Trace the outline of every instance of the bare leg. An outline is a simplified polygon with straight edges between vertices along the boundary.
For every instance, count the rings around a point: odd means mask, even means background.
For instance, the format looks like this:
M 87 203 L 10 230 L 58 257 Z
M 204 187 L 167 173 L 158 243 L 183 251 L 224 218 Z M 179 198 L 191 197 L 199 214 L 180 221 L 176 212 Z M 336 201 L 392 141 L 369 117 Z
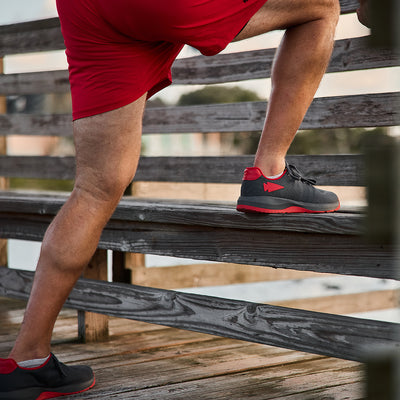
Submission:
M 140 152 L 141 127 L 145 96 L 127 106 L 107 113 L 83 119 L 74 122 L 74 135 L 76 151 L 77 172 L 75 186 L 69 199 L 48 228 L 43 243 L 31 294 L 19 335 L 10 356 L 17 361 L 46 357 L 50 351 L 50 343 L 53 327 L 59 312 L 74 285 L 96 249 L 101 232 L 117 205 L 126 187 L 132 179 L 135 173 Z
M 263 33 L 278 29 L 287 29 L 275 58 L 271 77 L 272 83 L 272 88 L 264 126 L 255 159 L 255 166 L 260 168 L 265 175 L 275 175 L 283 171 L 285 164 L 285 157 L 288 149 L 298 129 L 313 98 L 328 64 L 333 46 L 335 29 L 337 24 L 339 13 L 339 3 L 335 0 L 268 0 L 264 6 L 252 18 L 235 40 L 242 40 Z

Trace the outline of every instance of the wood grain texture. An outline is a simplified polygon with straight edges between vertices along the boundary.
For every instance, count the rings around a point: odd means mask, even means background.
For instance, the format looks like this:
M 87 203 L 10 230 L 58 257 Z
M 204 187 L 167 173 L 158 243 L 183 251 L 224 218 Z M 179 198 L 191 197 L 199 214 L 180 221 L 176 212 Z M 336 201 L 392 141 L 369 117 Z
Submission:
M 251 214 L 237 212 L 233 203 L 227 203 L 181 200 L 133 199 L 128 197 L 121 200 L 110 221 L 115 225 L 116 229 L 129 229 L 130 223 L 149 224 L 150 231 L 160 225 L 160 229 L 164 230 L 163 225 L 179 225 L 191 227 L 202 226 L 208 228 L 237 229 L 253 231 L 290 231 L 302 233 L 316 233 L 338 235 L 363 235 L 365 216 L 357 210 L 346 209 L 342 212 L 314 214 Z M 45 222 L 56 214 L 67 199 L 67 195 L 57 194 L 36 194 L 24 192 L 1 192 L 0 197 L 0 214 L 4 221 L 14 218 L 22 219 L 26 217 L 26 225 L 40 221 Z
M 97 382 L 93 389 L 79 395 L 79 399 L 116 399 L 120 400 L 135 399 L 149 399 L 186 400 L 190 397 L 197 400 L 222 399 L 241 400 L 245 399 L 264 400 L 270 398 L 284 400 L 304 400 L 328 398 L 337 400 L 362 399 L 363 366 L 359 363 L 268 346 L 212 336 L 173 328 L 167 328 L 127 319 L 111 318 L 110 325 L 113 333 L 110 339 L 100 345 L 75 343 L 76 320 L 74 310 L 64 309 L 61 318 L 57 321 L 53 339 L 53 351 L 61 361 L 71 364 L 85 364 L 93 367 Z M 15 309 L 16 300 L 7 300 L 5 312 L 1 311 L 1 303 L 6 299 L 0 299 L 0 319 L 7 324 L 0 324 L 0 354 L 7 354 L 22 319 L 23 305 Z
M 117 251 L 163 255 L 221 262 L 229 262 L 291 269 L 396 279 L 395 262 L 395 247 L 388 245 L 368 243 L 362 236 L 364 218 L 362 214 L 349 212 L 314 215 L 300 214 L 278 215 L 249 215 L 236 212 L 233 205 L 207 204 L 187 201 L 181 202 L 130 200 L 124 199 L 118 207 L 113 217 L 104 230 L 98 247 Z M 13 195 L 5 200 L 4 194 L 0 198 L 0 237 L 31 240 L 41 240 L 48 225 L 65 200 L 64 196 L 52 196 L 27 199 L 20 195 Z
M 106 315 L 79 310 L 78 313 L 78 334 L 79 340 L 85 343 L 103 341 L 108 339 L 109 335 L 109 329 L 108 318 Z M 107 251 L 105 250 L 97 249 L 83 273 L 82 277 L 89 279 L 93 279 L 107 281 L 108 274 L 107 273 Z
M 173 65 L 172 70 L 174 84 L 196 85 L 221 83 L 242 81 L 252 79 L 262 79 L 270 77 L 272 64 L 276 48 L 248 51 L 225 54 L 221 54 L 211 57 L 201 55 L 176 60 Z M 369 37 L 336 40 L 333 52 L 327 71 L 328 73 L 397 66 L 400 64 L 400 58 L 394 51 L 382 48 L 370 48 L 369 43 Z M 23 73 L 0 75 L 0 94 L 7 95 L 23 95 L 41 93 L 67 93 L 70 89 L 67 70 L 29 73 Z
M 59 18 L 50 18 L 47 19 L 9 25 L 1 26 L 0 29 L 0 56 L 43 51 L 60 50 L 65 49 L 64 40 L 61 33 Z
M 197 56 L 175 60 L 172 70 L 174 84 L 183 84 L 187 85 L 200 84 L 213 84 L 225 82 L 234 82 L 255 79 L 263 79 L 271 77 L 271 70 L 276 48 L 238 52 L 226 54 L 220 54 L 213 57 Z M 400 62 L 398 55 L 395 51 L 382 48 L 370 48 L 369 43 L 369 37 L 336 40 L 327 73 L 361 70 L 394 66 L 398 66 Z
M 260 132 L 265 118 L 266 102 L 244 102 L 240 103 L 204 105 L 197 106 L 149 108 L 145 111 L 143 124 L 143 133 L 160 133 L 237 132 Z M 398 122 L 398 111 L 400 107 L 400 96 L 397 92 L 365 95 L 341 96 L 314 99 L 301 125 L 301 129 L 308 129 L 356 127 L 396 126 Z M 8 115 L 0 115 L 0 135 L 32 135 L 55 136 L 72 136 L 72 125 L 71 116 L 61 114 L 47 115 L 10 114 Z
M 216 157 L 141 157 L 134 181 L 167 182 L 235 183 L 241 183 L 243 172 L 247 167 L 253 164 L 254 156 L 220 156 Z M 288 163 L 296 165 L 305 175 L 315 178 L 318 185 L 351 186 L 364 186 L 364 168 L 363 155 L 326 155 L 322 156 L 314 155 L 306 156 L 287 156 Z M 25 156 L 0 156 L 0 176 L 13 177 L 72 180 L 75 176 L 75 159 L 71 157 Z
M 0 94 L 7 95 L 23 95 L 47 93 L 66 93 L 70 91 L 69 79 L 67 70 L 58 70 L 56 71 L 47 71 L 41 72 L 21 73 L 0 75 Z
M 358 361 L 363 361 L 365 346 L 375 346 L 382 343 L 396 343 L 393 337 L 393 332 L 396 324 L 333 315 L 246 302 L 230 300 L 131 285 L 80 279 L 68 299 L 66 305 L 73 308 L 103 313 L 108 315 L 171 326 L 226 337 L 260 343 Z M 29 294 L 33 273 L 0 268 L 0 295 L 9 297 L 26 298 Z
M 143 133 L 176 133 L 199 132 L 240 132 L 261 131 L 265 118 L 266 102 L 243 102 L 241 103 L 205 105 L 197 106 L 150 108 L 145 112 Z M 322 128 L 363 127 L 388 126 L 398 125 L 398 111 L 400 107 L 400 93 L 382 93 L 367 95 L 339 96 L 314 99 L 299 129 L 318 129 Z

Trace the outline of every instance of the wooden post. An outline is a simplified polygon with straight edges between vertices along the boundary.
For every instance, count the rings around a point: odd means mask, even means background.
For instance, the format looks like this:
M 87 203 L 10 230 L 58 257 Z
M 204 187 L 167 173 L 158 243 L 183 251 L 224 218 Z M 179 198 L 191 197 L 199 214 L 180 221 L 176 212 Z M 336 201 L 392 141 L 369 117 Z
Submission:
M 378 349 L 374 353 L 369 355 L 366 367 L 367 382 L 366 395 L 366 400 L 398 400 L 400 395 L 399 386 L 399 361 L 400 353 L 398 349 L 392 348 L 387 348 L 385 349 Z
M 364 144 L 364 150 L 366 157 L 366 161 L 368 197 L 368 230 L 369 241 L 381 244 L 394 244 L 397 218 L 398 213 L 397 200 L 397 172 L 398 142 L 395 138 L 388 135 L 372 133 L 366 136 Z
M 367 144 L 365 148 L 367 164 L 368 208 L 368 239 L 374 243 L 382 245 L 397 244 L 400 249 L 400 141 L 394 137 L 383 135 L 371 135 L 367 140 Z M 394 347 L 371 349 L 366 349 L 366 399 L 371 400 L 396 400 L 400 398 L 400 351 Z M 393 331 L 393 335 L 398 338 L 400 333 L 398 329 Z M 398 253 L 397 261 L 400 257 Z
M 117 251 L 113 251 L 112 274 L 112 282 L 129 283 L 133 283 L 132 278 L 131 270 L 126 268 L 126 256 L 127 258 L 129 253 L 126 253 Z
M 369 238 L 375 241 L 398 244 L 396 248 L 400 249 L 400 141 L 392 137 L 375 137 L 368 147 L 367 158 L 369 166 L 368 179 L 369 215 L 368 221 Z M 367 355 L 366 372 L 366 399 L 371 400 L 395 400 L 400 399 L 400 350 L 393 348 L 375 349 Z M 398 21 L 400 17 L 400 6 L 397 0 L 369 0 L 372 35 L 372 44 L 377 47 L 389 47 L 398 51 L 400 47 L 400 33 Z M 400 252 L 397 257 L 398 275 L 400 279 Z M 396 338 L 400 339 L 400 332 L 398 328 L 392 333 Z
M 79 340 L 85 343 L 92 342 L 96 342 L 105 340 L 109 337 L 108 320 L 108 316 L 90 312 L 82 311 L 78 311 L 78 334 Z M 84 278 L 102 280 L 107 280 L 107 250 L 97 249 L 94 255 L 85 270 L 83 276 Z
M 0 266 L 7 266 L 8 264 L 7 244 L 7 240 L 0 240 Z M 0 155 L 7 155 L 7 147 L 6 136 L 0 136 Z M 0 96 L 0 114 L 3 114 L 7 112 L 6 97 L 4 96 Z M 3 190 L 9 188 L 9 180 L 3 177 L 0 177 L 0 190 Z M 3 58 L 0 57 L 0 74 L 3 74 L 4 69 Z

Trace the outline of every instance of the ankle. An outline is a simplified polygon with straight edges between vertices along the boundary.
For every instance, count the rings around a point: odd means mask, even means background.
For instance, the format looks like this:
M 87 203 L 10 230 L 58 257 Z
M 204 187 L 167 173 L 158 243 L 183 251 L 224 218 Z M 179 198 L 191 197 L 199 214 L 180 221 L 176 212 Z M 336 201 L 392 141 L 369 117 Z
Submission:
M 254 167 L 258 167 L 262 172 L 265 176 L 269 177 L 274 176 L 278 176 L 282 174 L 285 169 L 286 164 L 284 158 L 283 160 L 271 161 L 257 161 L 254 163 Z
M 8 357 L 18 363 L 24 361 L 30 360 L 47 358 L 48 357 L 50 353 L 50 349 L 46 348 L 47 349 L 30 349 L 26 351 L 20 351 L 17 349 L 11 351 Z

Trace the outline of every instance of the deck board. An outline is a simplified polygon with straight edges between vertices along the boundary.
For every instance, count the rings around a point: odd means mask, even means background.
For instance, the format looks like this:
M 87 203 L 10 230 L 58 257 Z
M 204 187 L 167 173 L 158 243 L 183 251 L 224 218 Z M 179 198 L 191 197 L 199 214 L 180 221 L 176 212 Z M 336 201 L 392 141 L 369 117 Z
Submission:
M 67 399 L 118 399 L 122 400 L 135 399 L 214 399 L 252 399 L 309 400 L 327 398 L 335 400 L 363 398 L 363 378 L 362 367 L 359 363 L 235 340 L 139 322 L 114 318 L 110 318 L 110 338 L 103 343 L 77 343 L 77 324 L 76 311 L 64 309 L 56 323 L 53 338 L 53 352 L 66 364 L 85 363 L 91 365 L 95 372 L 97 383 L 93 389 L 83 394 L 63 397 Z M 0 298 L 0 357 L 5 357 L 13 342 L 23 315 L 24 302 Z

